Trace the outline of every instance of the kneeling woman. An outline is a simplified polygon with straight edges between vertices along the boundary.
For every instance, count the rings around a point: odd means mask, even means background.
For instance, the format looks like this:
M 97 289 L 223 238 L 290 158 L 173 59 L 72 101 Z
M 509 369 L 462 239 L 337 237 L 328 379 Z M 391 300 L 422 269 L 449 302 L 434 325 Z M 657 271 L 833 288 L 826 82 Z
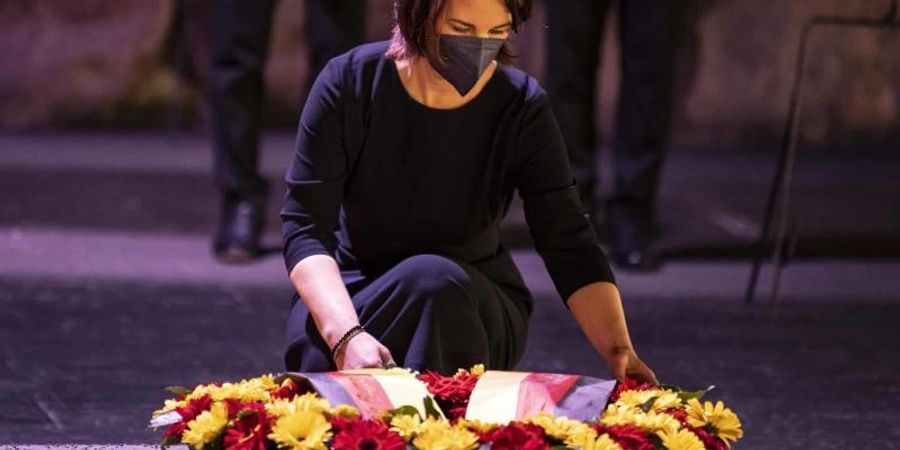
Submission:
M 288 191 L 282 212 L 286 263 L 296 292 L 287 327 L 286 366 L 291 371 L 318 371 L 381 366 L 388 363 L 448 373 L 480 362 L 493 369 L 512 369 L 523 354 L 533 301 L 508 253 L 500 243 L 498 227 L 516 190 L 522 199 L 530 233 L 558 291 L 593 346 L 604 357 L 614 377 L 630 376 L 654 382 L 654 374 L 637 356 L 630 341 L 618 291 L 575 188 L 564 145 L 544 91 L 532 77 L 502 62 L 512 58 L 505 41 L 529 16 L 532 0 L 395 0 L 396 24 L 392 40 L 363 45 L 331 60 L 315 82 L 302 114 L 292 163 L 286 177 Z

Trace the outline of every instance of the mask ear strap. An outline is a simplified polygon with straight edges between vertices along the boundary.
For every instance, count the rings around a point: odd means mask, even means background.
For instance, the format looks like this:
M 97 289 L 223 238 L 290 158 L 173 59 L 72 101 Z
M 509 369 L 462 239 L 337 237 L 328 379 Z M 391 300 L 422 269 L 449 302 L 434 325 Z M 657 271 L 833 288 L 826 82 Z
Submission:
M 441 34 L 434 34 L 430 39 L 434 46 L 428 49 L 430 50 L 432 48 L 437 51 L 437 62 L 442 63 L 440 64 L 445 64 L 445 60 L 449 58 L 442 54 L 441 47 Z M 430 56 L 428 59 L 431 60 Z M 428 54 L 424 56 L 429 56 Z

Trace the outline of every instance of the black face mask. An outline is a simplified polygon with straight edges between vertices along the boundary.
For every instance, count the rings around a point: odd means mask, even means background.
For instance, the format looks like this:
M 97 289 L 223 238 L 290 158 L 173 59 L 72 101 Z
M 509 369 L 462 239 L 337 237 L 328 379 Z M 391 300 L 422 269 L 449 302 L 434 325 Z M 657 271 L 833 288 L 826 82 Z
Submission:
M 441 34 L 439 38 L 439 46 L 443 61 L 430 61 L 433 68 L 444 78 L 463 96 L 469 92 L 487 68 L 499 53 L 506 40 Z

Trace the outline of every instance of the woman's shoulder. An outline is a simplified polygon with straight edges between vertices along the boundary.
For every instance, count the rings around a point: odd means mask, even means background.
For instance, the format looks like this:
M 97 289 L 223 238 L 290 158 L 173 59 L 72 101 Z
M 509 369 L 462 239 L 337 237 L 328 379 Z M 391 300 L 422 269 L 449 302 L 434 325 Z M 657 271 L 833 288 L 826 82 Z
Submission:
M 390 61 L 385 54 L 391 41 L 380 41 L 365 43 L 352 48 L 345 52 L 330 59 L 324 72 L 328 71 L 328 74 L 320 74 L 324 79 L 326 83 L 334 87 L 340 94 L 345 103 L 367 102 L 371 97 L 377 86 L 384 77 L 381 76 Z
M 339 55 L 332 58 L 333 62 L 340 66 L 347 66 L 356 67 L 370 63 L 376 63 L 384 57 L 390 43 L 388 40 L 379 41 L 364 43 L 354 47 Z
M 384 61 L 386 52 L 390 42 L 386 40 L 380 41 L 365 43 L 352 48 L 343 53 L 332 58 L 327 64 L 330 66 L 344 77 L 364 74 L 371 71 L 380 63 Z
M 546 99 L 546 93 L 535 78 L 523 70 L 507 64 L 501 63 L 497 67 L 498 83 L 503 89 L 524 103 L 530 103 L 542 101 Z

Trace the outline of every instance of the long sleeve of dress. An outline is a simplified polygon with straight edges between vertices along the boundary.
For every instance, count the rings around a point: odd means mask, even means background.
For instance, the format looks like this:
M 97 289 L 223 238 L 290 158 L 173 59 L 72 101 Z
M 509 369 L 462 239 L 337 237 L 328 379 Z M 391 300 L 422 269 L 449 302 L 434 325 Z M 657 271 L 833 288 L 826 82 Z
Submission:
M 348 168 L 348 158 L 342 136 L 343 111 L 341 73 L 332 61 L 321 72 L 315 81 L 302 111 L 296 139 L 293 159 L 285 177 L 287 191 L 281 212 L 285 263 L 289 273 L 297 262 L 306 257 L 317 254 L 333 255 L 336 245 L 335 231 L 338 227 L 339 210 Z
M 542 258 L 559 294 L 564 302 L 578 289 L 591 283 L 603 281 L 615 282 L 604 252 L 600 247 L 587 213 L 578 196 L 562 137 L 555 119 L 546 93 L 531 80 L 536 85 L 527 91 L 535 93 L 527 101 L 526 111 L 522 120 L 518 141 L 518 150 L 521 155 L 518 171 L 517 188 L 523 201 L 526 220 L 537 251 Z

